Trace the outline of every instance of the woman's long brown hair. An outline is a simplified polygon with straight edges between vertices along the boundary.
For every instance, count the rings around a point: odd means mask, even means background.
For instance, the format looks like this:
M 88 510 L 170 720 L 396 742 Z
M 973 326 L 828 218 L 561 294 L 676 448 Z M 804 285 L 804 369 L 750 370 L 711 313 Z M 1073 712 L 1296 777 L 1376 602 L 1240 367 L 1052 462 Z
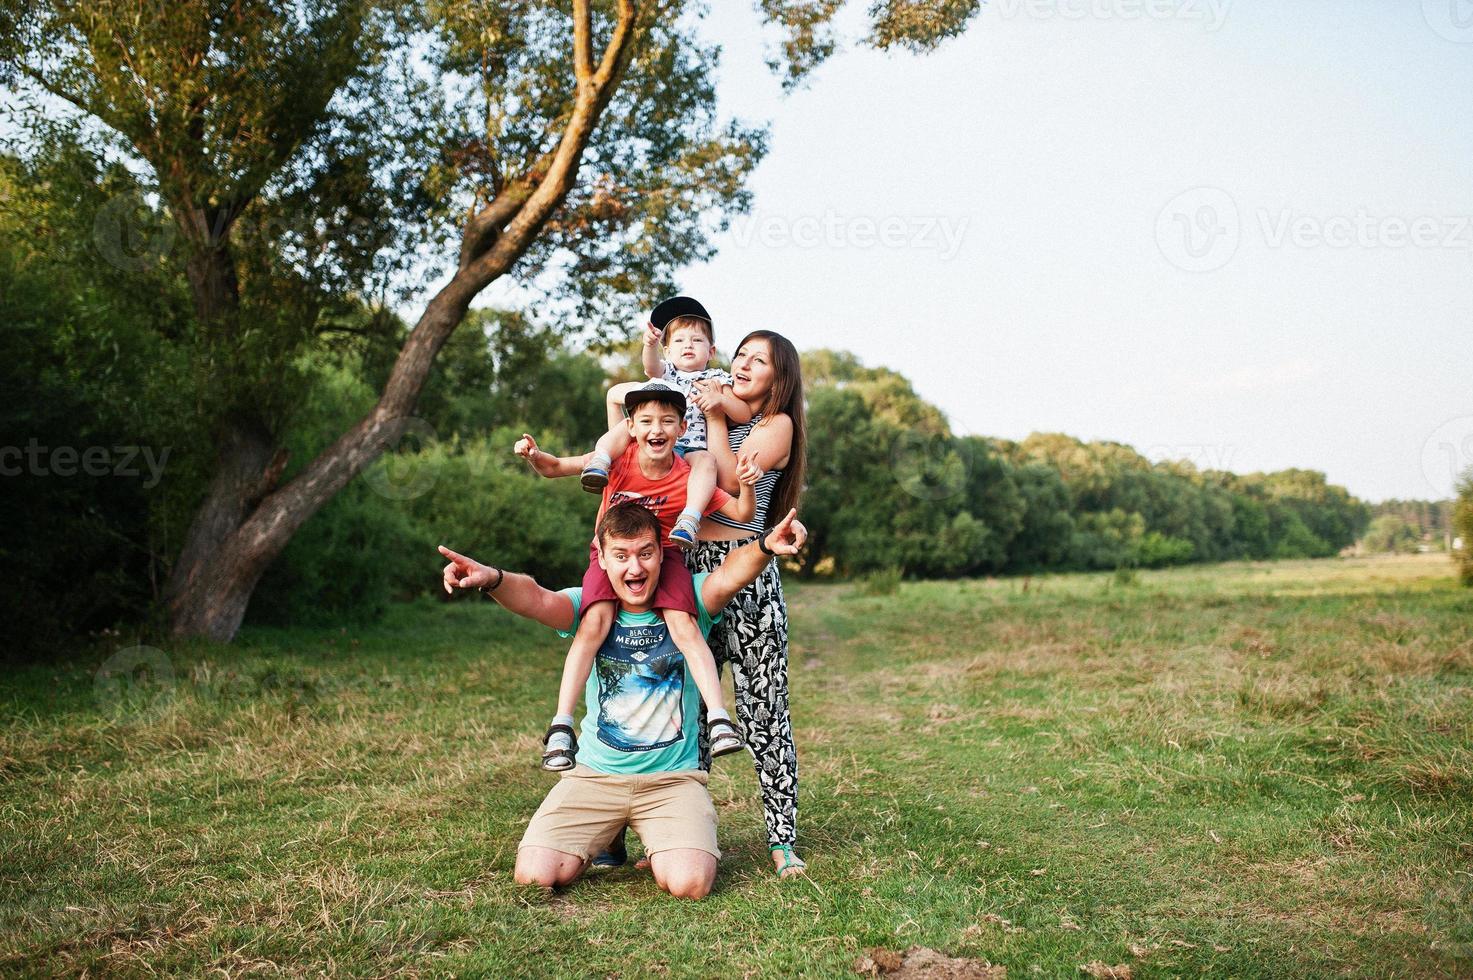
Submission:
M 736 349 L 740 349 L 753 340 L 766 341 L 770 351 L 773 371 L 772 386 L 758 411 L 765 417 L 780 412 L 790 417 L 793 433 L 788 462 L 776 486 L 766 515 L 765 526 L 771 527 L 797 505 L 802 491 L 806 468 L 806 431 L 805 408 L 800 358 L 794 345 L 782 335 L 766 330 L 754 330 L 744 337 Z

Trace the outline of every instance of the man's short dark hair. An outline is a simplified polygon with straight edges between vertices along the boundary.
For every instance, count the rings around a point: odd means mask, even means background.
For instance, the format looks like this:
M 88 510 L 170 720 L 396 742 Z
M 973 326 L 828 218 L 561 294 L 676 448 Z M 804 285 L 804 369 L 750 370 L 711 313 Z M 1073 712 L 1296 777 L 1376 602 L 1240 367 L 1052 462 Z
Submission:
M 658 546 L 661 538 L 659 521 L 653 512 L 637 502 L 630 501 L 610 506 L 598 524 L 596 534 L 601 547 L 609 536 L 627 539 L 636 539 L 648 534 Z

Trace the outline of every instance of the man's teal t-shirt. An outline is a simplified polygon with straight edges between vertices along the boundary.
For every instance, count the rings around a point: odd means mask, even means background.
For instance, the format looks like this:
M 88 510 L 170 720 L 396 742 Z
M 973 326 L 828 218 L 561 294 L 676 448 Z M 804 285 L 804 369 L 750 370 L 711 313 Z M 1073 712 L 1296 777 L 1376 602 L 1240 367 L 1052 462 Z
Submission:
M 597 652 L 586 687 L 585 712 L 580 728 L 577 761 L 595 771 L 616 774 L 635 774 L 692 770 L 699 766 L 698 729 L 701 698 L 682 654 L 674 643 L 663 620 L 655 612 L 631 613 L 620 610 L 606 640 Z M 698 627 L 704 637 L 720 617 L 710 615 L 701 596 L 707 573 L 694 575 Z M 574 621 L 570 631 L 557 631 L 565 638 L 576 632 L 581 612 L 581 587 L 562 590 L 573 601 Z

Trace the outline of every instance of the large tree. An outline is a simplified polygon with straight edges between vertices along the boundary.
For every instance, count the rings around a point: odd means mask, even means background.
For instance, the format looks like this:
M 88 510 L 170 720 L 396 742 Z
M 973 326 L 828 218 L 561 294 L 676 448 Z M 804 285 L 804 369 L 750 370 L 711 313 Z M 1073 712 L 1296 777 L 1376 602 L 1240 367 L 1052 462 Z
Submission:
M 717 122 L 713 72 L 717 51 L 696 36 L 697 2 L 621 0 L 178 0 L 167 4 L 122 0 L 8 0 L 0 6 L 0 59 L 8 86 L 43 90 L 97 124 L 97 138 L 145 174 L 180 239 L 196 323 L 188 342 L 204 379 L 200 408 L 210 419 L 219 456 L 164 589 L 173 633 L 227 640 L 235 634 L 257 581 L 303 522 L 402 435 L 438 353 L 483 289 L 509 273 L 548 312 L 564 313 L 585 325 L 606 323 L 667 285 L 671 270 L 709 255 L 709 235 L 748 203 L 745 181 L 765 149 L 763 131 Z M 298 393 L 293 381 L 304 347 L 335 324 L 332 299 L 348 292 L 379 297 L 439 253 L 448 276 L 405 336 L 374 408 L 309 462 L 289 461 L 281 435 Z M 795 84 L 836 48 L 832 28 L 841 0 L 759 0 L 758 11 L 780 36 L 772 64 Z M 944 0 L 872 3 L 870 44 L 924 49 L 961 30 L 979 4 Z

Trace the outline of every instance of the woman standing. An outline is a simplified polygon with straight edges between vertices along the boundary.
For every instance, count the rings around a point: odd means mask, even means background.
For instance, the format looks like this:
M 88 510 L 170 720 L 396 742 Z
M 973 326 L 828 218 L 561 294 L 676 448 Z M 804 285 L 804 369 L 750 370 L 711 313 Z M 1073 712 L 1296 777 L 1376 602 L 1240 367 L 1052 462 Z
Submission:
M 737 457 L 752 458 L 766 471 L 756 488 L 757 511 L 752 521 L 743 524 L 715 515 L 703 521 L 697 546 L 686 557 L 693 573 L 716 569 L 728 553 L 757 538 L 798 504 L 805 471 L 805 419 L 799 356 L 791 341 L 773 331 L 757 330 L 744 337 L 731 362 L 732 392 L 753 410 L 751 421 L 728 428 L 713 394 L 699 391 L 693 399 L 708 415 L 708 448 L 718 465 L 721 485 L 735 485 Z M 729 663 L 733 673 L 736 714 L 754 758 L 774 865 L 781 877 L 800 872 L 806 865 L 796 856 L 797 764 L 788 704 L 788 618 L 777 561 L 771 560 L 760 576 L 733 598 L 708 639 L 718 665 Z

